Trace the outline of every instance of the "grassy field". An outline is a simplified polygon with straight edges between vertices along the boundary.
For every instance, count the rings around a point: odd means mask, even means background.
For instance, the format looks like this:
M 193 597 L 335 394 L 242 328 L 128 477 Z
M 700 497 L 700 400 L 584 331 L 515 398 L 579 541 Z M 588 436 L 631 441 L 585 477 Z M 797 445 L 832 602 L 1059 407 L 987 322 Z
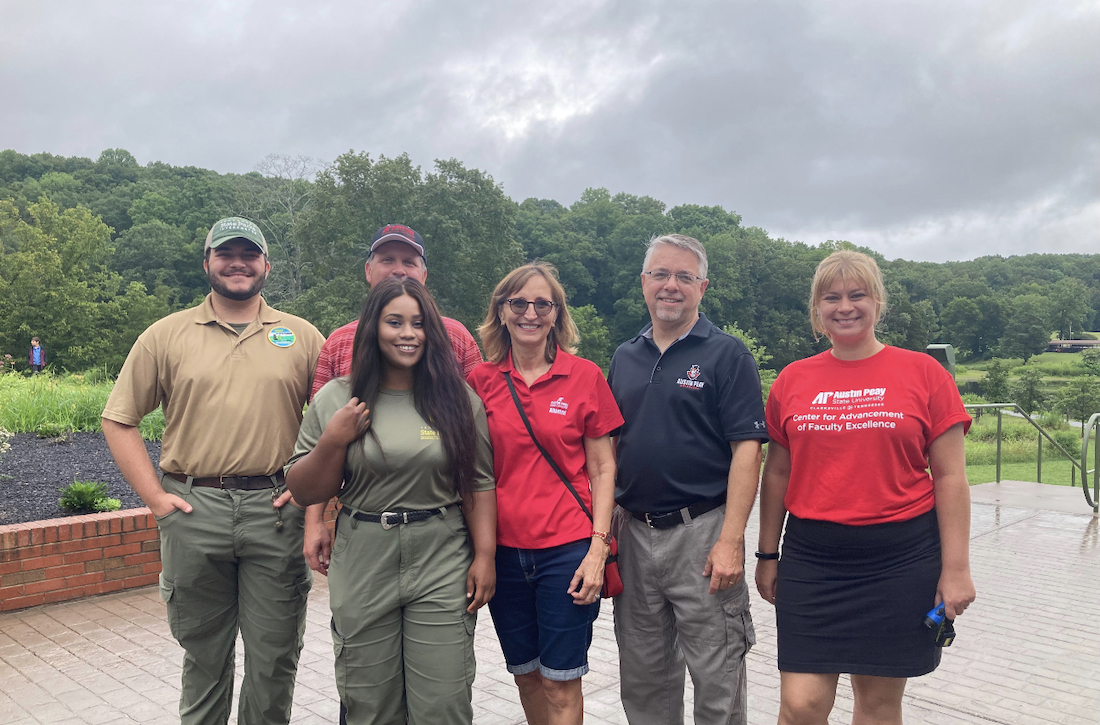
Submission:
M 1037 461 L 1038 457 L 1038 432 L 1025 421 L 1005 416 L 1002 423 L 1002 441 L 1001 445 L 1002 479 L 1028 481 L 1038 481 Z M 990 482 L 996 480 L 996 415 L 985 413 L 973 424 L 966 440 L 967 474 L 971 484 Z M 1043 453 L 1042 483 L 1070 485 L 1072 466 L 1061 452 L 1044 440 Z M 1081 445 L 1080 430 L 1062 421 L 1048 417 L 1043 422 L 1043 427 L 1075 460 L 1079 458 Z
M 0 426 L 12 433 L 37 433 L 41 435 L 61 435 L 72 431 L 95 432 L 100 430 L 100 416 L 113 385 L 110 380 L 91 381 L 80 375 L 55 375 L 45 373 L 32 377 L 25 377 L 19 374 L 0 374 Z M 160 440 L 164 427 L 163 413 L 158 409 L 144 419 L 140 428 L 143 437 L 148 440 Z
M 1002 360 L 1010 372 L 1010 377 L 1015 378 L 1028 369 L 1038 369 L 1045 377 L 1064 382 L 1067 379 L 1087 374 L 1086 370 L 1078 362 L 1080 358 L 1078 353 L 1057 353 L 1045 352 L 1030 358 L 1025 367 L 1021 358 L 1007 358 Z M 956 382 L 981 381 L 992 360 L 981 360 L 972 362 L 960 363 L 956 368 Z

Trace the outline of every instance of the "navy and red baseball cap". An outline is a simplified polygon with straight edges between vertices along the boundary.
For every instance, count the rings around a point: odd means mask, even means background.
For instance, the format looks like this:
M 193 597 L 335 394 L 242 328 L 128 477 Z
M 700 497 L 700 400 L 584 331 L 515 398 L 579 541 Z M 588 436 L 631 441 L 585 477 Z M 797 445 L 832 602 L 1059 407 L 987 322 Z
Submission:
M 373 237 L 370 249 L 371 254 L 381 244 L 391 241 L 400 241 L 413 247 L 421 256 L 426 258 L 424 243 L 421 235 L 408 226 L 397 224 L 392 224 L 379 229 Z

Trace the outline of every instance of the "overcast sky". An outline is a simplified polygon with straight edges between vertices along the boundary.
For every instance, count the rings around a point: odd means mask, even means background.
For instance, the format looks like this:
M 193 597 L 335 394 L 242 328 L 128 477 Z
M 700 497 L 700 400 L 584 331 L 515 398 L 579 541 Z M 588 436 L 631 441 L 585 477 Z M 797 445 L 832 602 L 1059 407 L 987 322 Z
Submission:
M 249 172 L 269 153 L 305 155 L 327 162 L 351 149 L 390 156 L 405 152 L 427 171 L 436 159 L 453 157 L 490 173 L 512 199 L 553 198 L 568 206 L 589 186 L 654 197 L 669 204 L 721 205 L 774 236 L 813 244 L 844 238 L 895 257 L 933 261 L 1035 252 L 1100 252 L 1100 0 L 810 0 L 449 1 L 221 2 L 0 0 L 0 149 L 96 157 L 106 147 L 126 148 L 143 164 L 156 160 L 229 172 Z

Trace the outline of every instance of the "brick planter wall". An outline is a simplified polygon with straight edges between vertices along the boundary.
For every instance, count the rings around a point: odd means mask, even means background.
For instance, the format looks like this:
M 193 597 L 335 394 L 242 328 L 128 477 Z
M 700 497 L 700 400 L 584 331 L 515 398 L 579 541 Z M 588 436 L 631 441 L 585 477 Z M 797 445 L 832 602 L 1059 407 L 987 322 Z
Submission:
M 155 519 L 146 507 L 119 511 L 0 526 L 0 612 L 154 584 L 161 570 L 159 537 Z M 331 501 L 324 514 L 330 531 L 337 511 Z
M 147 508 L 127 510 L 0 526 L 0 612 L 156 583 L 161 569 L 159 554 L 160 543 L 155 520 Z

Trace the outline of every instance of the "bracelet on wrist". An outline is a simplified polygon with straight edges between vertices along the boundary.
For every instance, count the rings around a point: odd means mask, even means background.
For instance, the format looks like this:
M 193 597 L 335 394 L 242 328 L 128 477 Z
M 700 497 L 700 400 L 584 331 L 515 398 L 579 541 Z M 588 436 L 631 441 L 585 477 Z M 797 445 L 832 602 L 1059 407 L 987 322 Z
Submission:
M 599 538 L 603 540 L 606 545 L 610 546 L 611 537 L 609 532 L 602 532 L 594 529 L 591 534 L 591 537 Z
M 766 553 L 759 551 L 755 551 L 755 557 L 760 560 L 778 560 L 780 557 L 780 552 Z

